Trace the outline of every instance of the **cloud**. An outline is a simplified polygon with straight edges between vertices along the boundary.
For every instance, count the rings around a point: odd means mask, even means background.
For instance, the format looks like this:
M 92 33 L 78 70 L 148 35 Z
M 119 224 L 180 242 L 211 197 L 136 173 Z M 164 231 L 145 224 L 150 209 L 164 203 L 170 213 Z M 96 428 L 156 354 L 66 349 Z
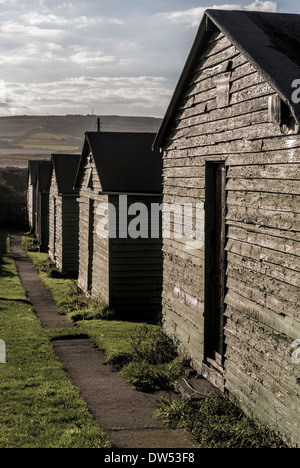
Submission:
M 240 5 L 242 4 L 231 4 L 215 5 L 207 7 L 199 7 L 180 11 L 176 11 L 163 13 L 159 13 L 157 16 L 161 17 L 167 20 L 172 23 L 180 23 L 192 28 L 199 26 L 199 24 L 204 13 L 208 9 L 236 10 L 257 11 L 261 11 L 276 12 L 278 7 L 276 2 L 270 1 L 265 1 L 255 0 L 252 4 L 245 6 Z
M 199 6 L 195 0 L 152 1 L 134 0 L 127 2 L 123 0 L 88 0 L 29 0 L 22 2 L 18 0 L 0 0 L 0 55 L 1 79 L 6 81 L 7 102 L 1 106 L 0 112 L 15 113 L 41 114 L 48 113 L 88 113 L 92 108 L 99 113 L 108 113 L 162 116 L 166 109 L 194 38 L 195 31 L 206 8 Z M 223 0 L 223 5 L 211 8 L 277 11 L 276 1 L 238 0 L 233 5 L 230 0 Z M 171 12 L 165 12 L 165 4 L 172 4 Z
M 40 13 L 36 11 L 35 11 L 22 15 L 20 19 L 26 23 L 30 25 L 34 25 L 34 26 L 38 25 L 47 24 L 64 25 L 68 24 L 68 20 L 65 18 L 59 17 L 54 14 L 50 14 Z
M 243 8 L 248 11 L 260 11 L 271 12 L 276 13 L 278 9 L 278 6 L 276 2 L 270 1 L 265 1 L 255 0 L 253 3 Z
M 110 24 L 121 25 L 125 24 L 124 21 L 121 20 L 121 19 L 114 17 L 112 18 L 111 18 L 108 20 Z
M 85 48 L 84 47 L 74 46 L 75 54 L 71 55 L 70 60 L 75 63 L 85 66 L 88 68 L 96 68 L 100 65 L 107 63 L 111 63 L 115 61 L 115 57 L 110 55 L 105 55 L 100 51 L 92 51 Z
M 168 81 L 162 77 L 141 76 L 131 77 L 101 77 L 84 76 L 80 77 L 74 77 L 62 80 L 45 83 L 6 83 L 6 100 L 10 106 L 0 106 L 2 115 L 23 114 L 30 108 L 30 114 L 44 114 L 89 113 L 93 107 L 95 113 L 102 114 L 120 113 L 124 115 L 140 115 L 161 117 L 167 106 L 172 93 Z
M 12 21 L 6 21 L 8 22 L 3 22 L 0 28 L 0 32 L 1 36 L 5 35 L 5 37 L 18 35 L 23 37 L 32 38 L 32 37 L 37 38 L 56 38 L 56 39 L 64 33 L 61 29 L 47 28 L 39 28 L 35 26 L 22 24 L 18 22 Z

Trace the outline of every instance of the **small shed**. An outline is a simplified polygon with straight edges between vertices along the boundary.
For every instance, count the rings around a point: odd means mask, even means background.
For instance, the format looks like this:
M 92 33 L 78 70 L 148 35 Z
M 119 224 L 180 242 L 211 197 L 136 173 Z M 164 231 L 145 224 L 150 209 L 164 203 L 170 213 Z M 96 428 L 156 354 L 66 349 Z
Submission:
M 28 162 L 27 185 L 27 202 L 28 224 L 31 232 L 33 233 L 35 232 L 36 212 L 36 192 L 37 170 L 37 164 L 45 162 L 42 160 L 30 160 Z
M 49 199 L 50 177 L 50 161 L 44 161 L 46 162 L 39 163 L 37 167 L 36 182 L 36 216 L 35 235 L 37 239 L 40 251 L 48 254 L 49 232 Z
M 49 206 L 49 256 L 59 270 L 66 273 L 78 275 L 78 262 L 79 242 L 78 238 L 79 218 L 78 190 L 74 189 L 75 179 L 78 169 L 80 159 L 80 155 L 64 154 L 54 154 L 51 156 L 50 177 Z
M 174 227 L 169 238 L 163 239 L 163 321 L 166 332 L 180 342 L 183 350 L 191 359 L 193 366 L 205 377 L 240 403 L 241 407 L 281 433 L 291 445 L 300 445 L 300 415 L 299 411 L 300 369 L 299 349 L 300 329 L 299 233 L 300 223 L 300 137 L 299 133 L 300 117 L 299 91 L 300 85 L 300 15 L 238 11 L 206 10 L 186 63 L 155 141 L 154 148 L 163 150 L 163 203 L 200 205 L 194 220 L 199 226 L 193 249 L 188 234 L 178 240 Z
M 160 204 L 162 196 L 162 159 L 158 151 L 152 152 L 152 144 L 156 134 L 142 133 L 87 132 L 76 181 L 76 186 L 79 190 L 79 287 L 89 296 L 102 299 L 119 315 L 128 319 L 144 320 L 157 318 L 161 311 L 162 268 L 161 233 L 161 224 L 156 230 L 155 235 L 151 237 L 151 229 L 156 221 L 151 221 L 151 204 Z M 135 223 L 137 212 L 142 213 L 143 219 L 137 233 L 129 234 L 129 226 L 131 222 Z

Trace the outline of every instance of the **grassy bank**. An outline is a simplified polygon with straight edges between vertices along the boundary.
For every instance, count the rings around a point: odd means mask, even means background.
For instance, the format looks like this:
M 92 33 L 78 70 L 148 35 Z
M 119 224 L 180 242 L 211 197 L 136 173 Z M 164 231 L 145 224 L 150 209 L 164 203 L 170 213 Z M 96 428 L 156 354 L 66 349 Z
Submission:
M 1 293 L 0 308 L 0 339 L 4 340 L 6 345 L 6 364 L 0 364 L 0 392 L 1 396 L 0 415 L 0 448 L 100 448 L 110 446 L 106 436 L 94 421 L 85 403 L 77 390 L 67 377 L 52 348 L 48 333 L 42 329 L 30 306 L 18 277 L 14 262 L 11 256 L 6 232 L 0 230 L 0 289 Z

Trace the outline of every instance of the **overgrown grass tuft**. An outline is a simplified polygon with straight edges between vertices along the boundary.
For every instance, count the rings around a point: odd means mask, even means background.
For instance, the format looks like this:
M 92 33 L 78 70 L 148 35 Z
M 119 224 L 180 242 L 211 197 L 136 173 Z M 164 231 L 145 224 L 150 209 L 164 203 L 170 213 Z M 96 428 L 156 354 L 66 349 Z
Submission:
M 33 248 L 30 247 L 33 243 L 31 236 L 23 236 L 22 244 L 33 264 L 39 273 L 43 284 L 52 294 L 54 299 L 58 305 L 61 314 L 69 317 L 74 322 L 78 322 L 84 320 L 112 320 L 114 317 L 113 311 L 109 310 L 106 303 L 102 301 L 89 300 L 78 290 L 77 281 L 62 272 L 53 265 L 49 258 L 48 254 L 38 252 Z
M 192 401 L 185 399 L 174 400 L 170 399 L 165 400 L 161 400 L 160 406 L 153 415 L 163 419 L 166 425 L 173 428 L 180 427 L 186 428 L 197 440 L 202 448 L 288 448 L 277 434 L 268 428 L 260 424 L 255 420 L 247 416 L 236 406 L 226 398 L 220 397 L 209 397 L 198 401 Z
M 178 356 L 175 345 L 163 332 L 161 328 L 144 324 L 136 327 L 130 338 L 128 351 L 114 354 L 106 361 L 118 369 L 125 379 L 139 391 L 150 392 L 161 390 L 173 390 L 175 381 L 183 374 L 185 364 L 184 359 Z
M 22 238 L 22 240 L 21 244 L 23 248 L 26 252 L 38 252 L 39 250 L 39 248 L 37 242 L 35 242 L 32 236 L 28 235 L 24 235 Z

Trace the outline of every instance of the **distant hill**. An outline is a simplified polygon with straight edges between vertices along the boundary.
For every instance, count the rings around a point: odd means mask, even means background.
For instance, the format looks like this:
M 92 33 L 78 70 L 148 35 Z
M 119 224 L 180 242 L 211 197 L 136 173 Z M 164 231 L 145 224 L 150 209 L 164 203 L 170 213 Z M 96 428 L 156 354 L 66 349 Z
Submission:
M 26 167 L 29 159 L 39 158 L 48 159 L 51 153 L 57 152 L 76 153 L 80 153 L 82 149 L 85 133 L 88 131 L 97 131 L 98 116 L 92 115 L 68 115 L 64 116 L 26 116 L 0 117 L 0 167 Z M 146 117 L 106 116 L 99 116 L 101 124 L 101 131 L 140 132 L 151 132 L 156 133 L 160 127 L 161 119 Z

